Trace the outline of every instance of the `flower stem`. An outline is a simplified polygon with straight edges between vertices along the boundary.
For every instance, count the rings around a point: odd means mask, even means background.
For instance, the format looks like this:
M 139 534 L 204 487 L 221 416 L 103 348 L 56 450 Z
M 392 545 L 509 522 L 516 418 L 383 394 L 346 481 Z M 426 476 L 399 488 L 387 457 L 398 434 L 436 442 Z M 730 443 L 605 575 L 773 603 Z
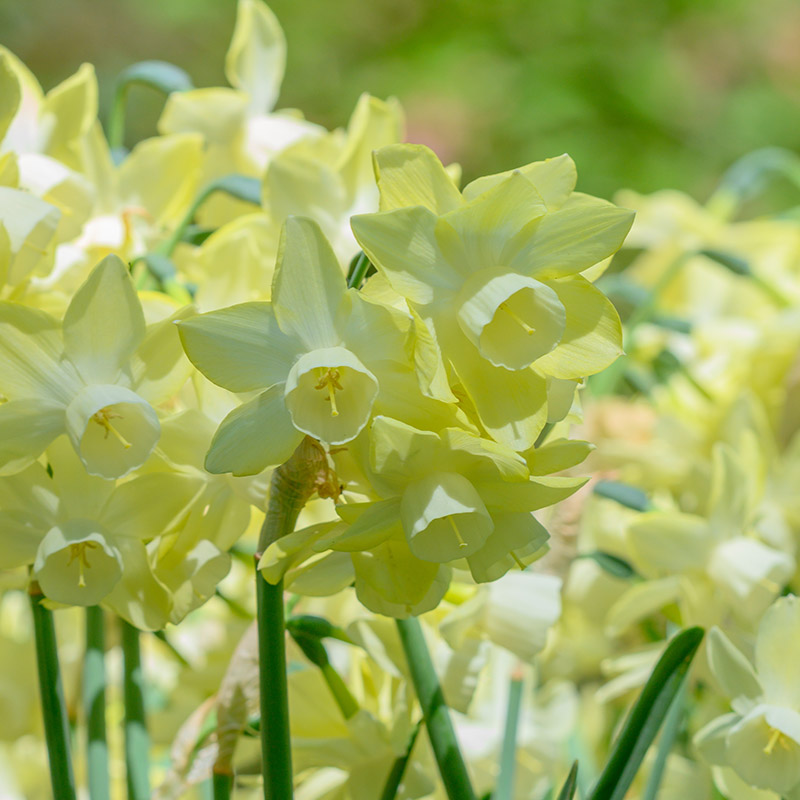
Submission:
M 123 672 L 125 719 L 125 749 L 128 796 L 129 800 L 150 800 L 149 766 L 149 739 L 146 722 L 140 649 L 140 635 L 137 629 L 124 620 L 120 620 L 123 657 Z
M 228 800 L 231 796 L 233 784 L 233 775 L 226 773 L 219 773 L 215 771 L 212 776 L 212 782 L 213 796 L 214 800 Z
M 273 542 L 294 531 L 298 516 L 306 502 L 318 488 L 318 477 L 327 464 L 326 455 L 317 442 L 306 437 L 287 461 L 274 470 L 271 481 L 268 506 L 255 555 L 256 577 L 257 621 L 259 641 L 259 672 L 263 784 L 265 800 L 292 800 L 293 790 L 285 642 L 286 636 L 283 579 L 273 585 L 266 580 L 258 569 L 262 555 Z
M 508 702 L 504 734 L 500 758 L 500 769 L 493 800 L 509 800 L 513 799 L 514 778 L 516 763 L 516 756 L 517 736 L 523 688 L 524 683 L 520 673 L 512 676 L 509 685 Z
M 104 613 L 99 606 L 86 607 L 86 651 L 83 674 L 83 700 L 87 731 L 88 788 L 90 800 L 109 800 L 110 796 L 108 747 L 106 739 L 106 696 Z
M 32 582 L 28 590 L 33 617 L 38 674 L 46 741 L 50 767 L 51 782 L 54 800 L 75 800 L 76 796 L 74 778 L 69 748 L 69 728 L 60 673 L 54 622 L 52 612 L 41 604 L 43 596 L 37 582 Z
M 408 763 L 410 759 L 421 725 L 421 720 L 414 727 L 410 736 L 406 750 L 403 754 L 396 759 L 388 775 L 380 800 L 395 800 Z
M 475 796 L 455 734 L 448 710 L 424 637 L 419 621 L 414 617 L 396 620 L 398 630 L 413 682 L 422 710 L 429 737 L 437 763 L 449 800 L 475 800 Z

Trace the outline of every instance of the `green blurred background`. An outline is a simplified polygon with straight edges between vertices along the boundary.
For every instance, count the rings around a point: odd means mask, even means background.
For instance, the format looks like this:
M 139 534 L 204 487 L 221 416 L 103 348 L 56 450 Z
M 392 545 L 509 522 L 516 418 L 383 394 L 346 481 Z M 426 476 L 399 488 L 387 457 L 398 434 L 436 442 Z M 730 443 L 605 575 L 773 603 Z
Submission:
M 301 108 L 309 119 L 331 126 L 344 125 L 360 91 L 400 98 L 408 113 L 408 139 L 431 145 L 445 161 L 461 161 L 467 178 L 567 151 L 577 160 L 582 190 L 609 197 L 622 186 L 644 191 L 674 186 L 704 198 L 732 160 L 755 148 L 773 144 L 800 150 L 800 4 L 795 0 L 492 0 L 273 0 L 271 5 L 285 29 L 289 46 L 288 67 L 279 106 Z M 100 78 L 103 108 L 107 108 L 115 74 L 131 62 L 158 57 L 186 68 L 197 86 L 224 85 L 223 58 L 233 26 L 236 0 L 0 0 L 0 42 L 14 50 L 49 88 L 87 60 L 96 64 Z M 152 134 L 161 103 L 145 89 L 132 90 L 128 129 L 133 139 Z

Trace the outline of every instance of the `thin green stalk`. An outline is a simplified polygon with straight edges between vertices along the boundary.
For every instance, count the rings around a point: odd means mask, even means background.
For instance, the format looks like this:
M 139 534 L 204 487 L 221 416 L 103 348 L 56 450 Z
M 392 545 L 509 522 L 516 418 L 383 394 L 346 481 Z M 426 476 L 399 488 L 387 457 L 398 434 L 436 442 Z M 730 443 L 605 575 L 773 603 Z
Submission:
M 414 727 L 410 736 L 406 750 L 403 754 L 396 759 L 387 777 L 380 800 L 395 800 L 404 774 L 412 753 L 422 723 L 421 719 Z
M 359 288 L 363 282 L 370 265 L 369 259 L 362 250 L 354 260 L 352 269 L 347 282 L 348 288 Z
M 108 124 L 108 140 L 109 148 L 113 151 L 124 146 L 125 116 L 128 84 L 118 84 L 115 89 Z
M 510 680 L 506 718 L 500 758 L 499 773 L 493 800 L 511 800 L 513 793 L 516 760 L 517 736 L 524 682 L 521 676 L 514 675 Z
M 329 662 L 320 667 L 323 676 L 332 694 L 344 717 L 348 719 L 354 716 L 359 710 L 359 705 L 336 670 L 332 666 Z
M 449 800 L 475 800 L 475 796 L 455 734 L 448 710 L 424 637 L 419 621 L 414 617 L 396 620 L 398 630 L 413 682 L 422 710 L 429 737 L 437 763 Z
M 213 796 L 214 800 L 227 800 L 231 797 L 233 785 L 233 774 L 213 772 L 212 779 Z
M 49 760 L 51 781 L 54 800 L 75 800 L 76 792 L 69 747 L 69 725 L 66 711 L 58 658 L 56 634 L 52 612 L 41 604 L 43 596 L 37 582 L 32 582 L 28 588 L 33 617 L 38 675 L 46 742 Z
M 212 183 L 200 192 L 193 203 L 175 229 L 170 237 L 158 248 L 157 252 L 166 256 L 171 256 L 178 244 L 181 240 L 187 228 L 194 218 L 200 208 L 206 201 L 218 188 L 216 184 Z
M 283 580 L 272 586 L 258 570 L 258 563 L 270 544 L 293 531 L 300 512 L 307 501 L 316 490 L 320 471 L 327 468 L 326 455 L 317 443 L 306 437 L 288 460 L 273 472 L 266 515 L 255 556 L 256 573 L 257 620 L 259 643 L 259 671 L 263 784 L 265 800 L 291 800 L 293 792 L 285 644 L 286 635 Z
M 125 747 L 128 800 L 150 800 L 149 763 L 149 737 L 146 724 L 146 717 L 144 701 L 144 684 L 140 651 L 140 632 L 124 620 L 120 620 L 123 657 L 123 674 L 125 717 Z
M 109 800 L 110 796 L 108 747 L 106 737 L 106 700 L 105 645 L 104 614 L 99 606 L 86 607 L 86 648 L 83 675 L 83 699 L 87 730 L 87 767 L 88 787 L 90 800 Z

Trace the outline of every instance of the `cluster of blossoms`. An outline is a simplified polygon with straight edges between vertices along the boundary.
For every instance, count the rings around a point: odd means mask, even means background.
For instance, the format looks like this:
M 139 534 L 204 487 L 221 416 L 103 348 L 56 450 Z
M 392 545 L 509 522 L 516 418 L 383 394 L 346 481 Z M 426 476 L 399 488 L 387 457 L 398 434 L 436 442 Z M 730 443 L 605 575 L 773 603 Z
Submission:
M 165 747 L 190 712 L 157 797 L 178 798 L 234 751 L 220 737 L 208 746 L 212 719 L 246 697 L 232 726 L 238 736 L 257 709 L 250 596 L 239 587 L 268 503 L 271 472 L 298 452 L 310 453 L 317 465 L 316 492 L 295 530 L 258 553 L 258 569 L 268 583 L 283 583 L 305 613 L 326 617 L 341 640 L 327 644 L 348 688 L 333 699 L 323 671 L 308 668 L 308 652 L 290 643 L 290 701 L 298 796 L 304 800 L 370 800 L 404 751 L 419 717 L 396 631 L 385 618 L 420 614 L 478 793 L 492 791 L 501 747 L 508 681 L 532 687 L 520 699 L 515 800 L 555 792 L 576 756 L 584 796 L 620 714 L 679 626 L 699 625 L 711 631 L 686 688 L 672 753 L 655 773 L 663 793 L 706 800 L 713 788 L 732 800 L 800 797 L 800 684 L 793 673 L 800 609 L 796 592 L 800 503 L 800 227 L 791 216 L 735 222 L 735 193 L 725 184 L 704 208 L 676 192 L 620 195 L 618 206 L 576 191 L 576 167 L 567 155 L 532 163 L 460 188 L 458 166 L 444 166 L 428 147 L 404 143 L 402 111 L 397 103 L 362 95 L 345 130 L 328 131 L 291 110 L 276 110 L 286 48 L 279 24 L 260 0 L 241 0 L 225 68 L 230 87 L 173 90 L 158 123 L 158 134 L 128 150 L 110 143 L 97 118 L 97 83 L 88 65 L 45 94 L 24 64 L 0 47 L 0 672 L 18 682 L 20 655 L 30 635 L 19 621 L 18 593 L 30 581 L 52 607 L 103 606 L 143 630 L 163 631 L 219 593 L 230 605 L 209 603 L 173 637 L 205 682 L 186 681 L 187 671 L 161 652 L 152 678 L 178 708 L 163 708 L 153 738 Z M 397 797 L 443 799 L 428 745 L 419 740 Z M 23 725 L 3 733 L 15 742 L 0 750 L 0 781 L 36 797 L 39 774 L 22 775 L 3 765 L 33 763 Z M 20 720 L 29 710 L 0 680 L 0 708 Z M 587 465 L 602 482 L 588 482 L 577 468 L 594 447 L 568 436 L 575 426 L 596 447 Z M 237 774 L 252 772 L 257 758 L 244 738 L 237 751 Z

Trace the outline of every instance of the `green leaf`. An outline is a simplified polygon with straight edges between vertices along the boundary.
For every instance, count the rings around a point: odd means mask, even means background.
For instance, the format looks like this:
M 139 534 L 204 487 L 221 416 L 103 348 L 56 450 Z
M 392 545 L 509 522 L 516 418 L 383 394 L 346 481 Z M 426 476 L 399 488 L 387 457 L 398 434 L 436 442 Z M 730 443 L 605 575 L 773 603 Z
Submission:
M 123 70 L 117 78 L 117 87 L 134 84 L 146 85 L 165 94 L 169 94 L 178 91 L 187 91 L 194 88 L 190 76 L 182 69 L 167 62 L 156 60 L 137 62 Z
M 702 249 L 697 253 L 710 259 L 723 266 L 736 275 L 744 276 L 748 276 L 752 274 L 750 266 L 748 262 L 737 255 L 714 249 Z
M 597 550 L 587 553 L 579 554 L 576 558 L 589 558 L 593 560 L 605 571 L 614 577 L 622 579 L 629 579 L 637 576 L 638 574 L 628 562 L 621 558 L 606 552 Z
M 194 224 L 189 224 L 186 228 L 183 234 L 181 241 L 195 246 L 201 245 L 215 232 L 215 228 L 207 228 Z
M 593 490 L 596 495 L 612 500 L 628 508 L 638 511 L 644 512 L 651 508 L 651 504 L 646 494 L 642 490 L 621 482 L 600 480 L 596 483 Z
M 232 173 L 215 180 L 204 192 L 204 199 L 214 191 L 222 191 L 240 200 L 256 205 L 260 205 L 261 201 L 261 185 L 259 179 L 236 173 Z
M 655 667 L 628 716 L 619 735 L 614 744 L 609 758 L 596 784 L 586 800 L 623 800 L 676 695 L 679 691 L 694 656 L 701 643 L 704 633 L 703 628 L 691 627 L 677 634 L 670 642 Z
M 572 800 L 575 794 L 577 786 L 578 760 L 574 761 L 566 780 L 558 796 L 558 800 Z
M 175 266 L 171 259 L 164 255 L 157 253 L 149 253 L 141 257 L 148 270 L 162 285 L 168 281 L 173 279 L 177 276 L 177 271 Z

